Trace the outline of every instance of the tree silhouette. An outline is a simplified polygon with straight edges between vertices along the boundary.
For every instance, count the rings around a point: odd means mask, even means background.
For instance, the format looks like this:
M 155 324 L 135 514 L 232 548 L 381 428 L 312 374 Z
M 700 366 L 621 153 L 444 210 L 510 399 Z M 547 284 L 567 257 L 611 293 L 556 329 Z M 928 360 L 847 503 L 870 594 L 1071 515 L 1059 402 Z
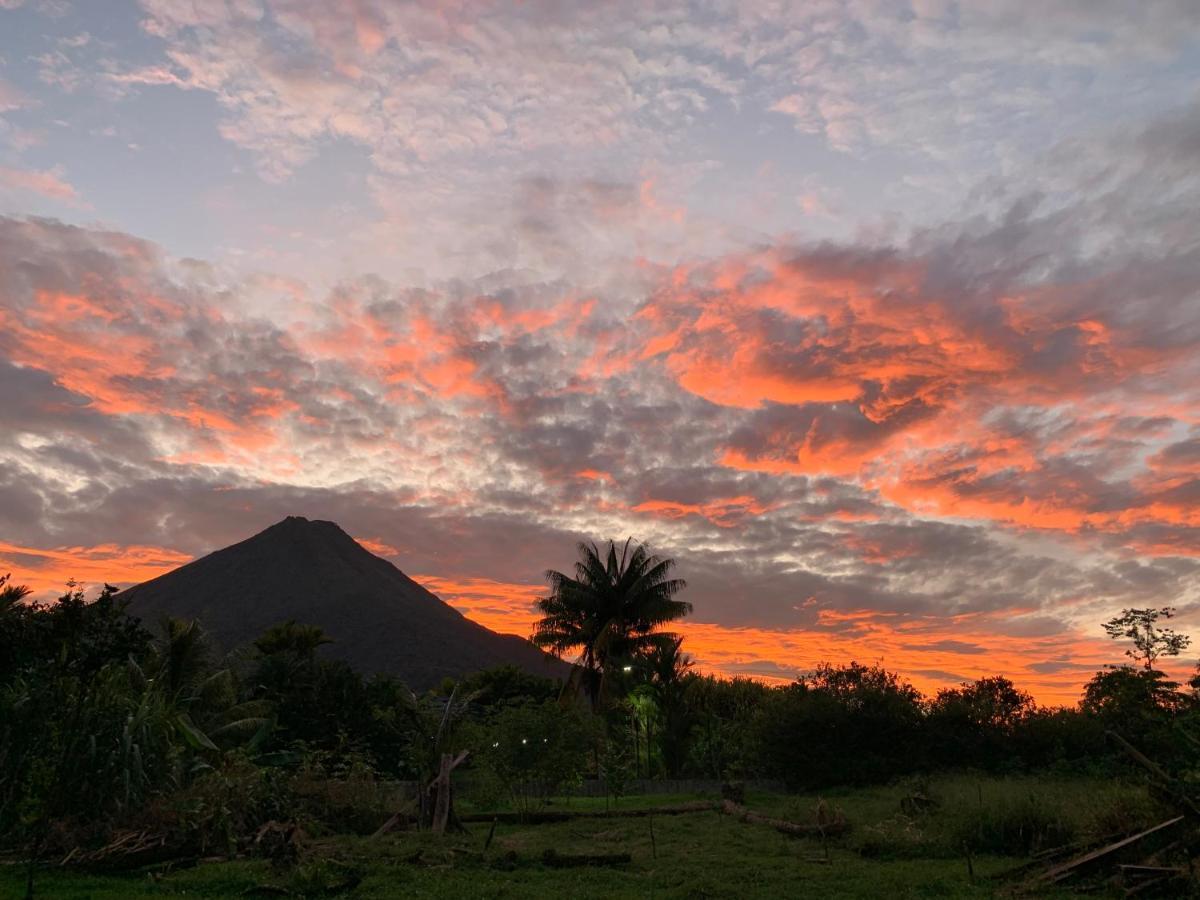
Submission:
M 1152 669 L 1155 661 L 1161 656 L 1178 656 L 1191 642 L 1189 636 L 1176 632 L 1172 629 L 1158 627 L 1157 623 L 1160 618 L 1165 620 L 1174 617 L 1175 610 L 1170 607 L 1137 609 L 1124 609 L 1121 614 L 1104 623 L 1103 628 L 1112 640 L 1127 638 L 1133 642 L 1133 648 L 1126 650 L 1126 655 L 1136 662 L 1142 662 L 1147 670 Z
M 690 724 L 685 696 L 689 683 L 690 670 L 694 664 L 692 658 L 682 650 L 683 637 L 664 636 L 646 655 L 645 663 L 650 687 L 657 706 L 661 722 L 659 738 L 663 762 L 668 775 L 676 775 L 682 767 L 687 751 L 686 745 Z
M 640 656 L 652 650 L 661 636 L 657 629 L 691 612 L 691 604 L 675 598 L 685 588 L 684 580 L 670 577 L 675 561 L 648 553 L 644 546 L 627 539 L 620 551 L 612 540 L 604 553 L 593 542 L 580 542 L 574 577 L 552 570 L 546 572 L 551 594 L 536 604 L 543 616 L 534 626 L 533 642 L 558 654 L 578 649 L 581 655 L 570 683 L 586 692 L 594 710 L 603 703 L 609 666 L 613 661 Z

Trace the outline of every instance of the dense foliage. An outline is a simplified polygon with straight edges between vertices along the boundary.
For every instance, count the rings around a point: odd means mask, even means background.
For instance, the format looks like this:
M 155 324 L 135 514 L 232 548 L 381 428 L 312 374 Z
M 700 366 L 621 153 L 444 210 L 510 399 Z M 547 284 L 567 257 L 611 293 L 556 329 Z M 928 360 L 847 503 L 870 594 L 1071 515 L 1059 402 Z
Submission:
M 1196 680 L 1186 689 L 1147 666 L 1110 667 L 1094 675 L 1076 708 L 1043 708 L 1005 677 L 984 678 L 928 697 L 879 666 L 825 664 L 785 686 L 695 673 L 680 638 L 656 629 L 681 614 L 668 564 L 641 551 L 602 554 L 590 547 L 577 575 L 591 580 L 586 591 L 557 580 L 542 632 L 580 650 L 587 675 L 581 685 L 557 684 L 510 667 L 481 672 L 418 697 L 393 677 L 365 677 L 321 652 L 328 639 L 318 628 L 283 622 L 237 653 L 222 658 L 193 622 L 167 621 L 152 629 L 128 615 L 118 593 L 107 588 L 91 602 L 74 588 L 54 604 L 33 604 L 6 580 L 0 580 L 0 842 L 38 854 L 101 843 L 118 828 L 151 821 L 207 850 L 237 850 L 265 820 L 309 817 L 317 825 L 372 830 L 386 814 L 385 785 L 400 779 L 429 784 L 445 754 L 469 753 L 462 778 L 526 812 L 588 778 L 602 777 L 615 796 L 635 777 L 771 778 L 801 789 L 885 782 L 901 776 L 948 770 L 1114 772 L 1124 763 L 1105 734 L 1116 731 L 1168 768 L 1191 769 L 1195 751 L 1188 735 L 1200 712 Z M 356 790 L 374 805 L 347 811 Z M 593 616 L 601 601 L 612 604 L 604 621 Z M 626 585 L 630 567 L 642 574 Z

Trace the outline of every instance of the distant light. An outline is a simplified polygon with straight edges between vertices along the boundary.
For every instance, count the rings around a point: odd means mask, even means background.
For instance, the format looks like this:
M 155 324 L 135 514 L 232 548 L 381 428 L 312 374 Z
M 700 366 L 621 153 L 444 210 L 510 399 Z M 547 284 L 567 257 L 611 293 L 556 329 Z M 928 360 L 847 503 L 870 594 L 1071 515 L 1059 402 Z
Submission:
M 632 671 L 632 665 L 626 665 L 622 668 L 624 672 L 628 673 Z
M 497 748 L 499 747 L 499 743 L 498 741 L 493 743 L 493 748 Z
M 523 738 L 522 739 L 521 743 L 524 745 L 527 744 L 527 739 Z

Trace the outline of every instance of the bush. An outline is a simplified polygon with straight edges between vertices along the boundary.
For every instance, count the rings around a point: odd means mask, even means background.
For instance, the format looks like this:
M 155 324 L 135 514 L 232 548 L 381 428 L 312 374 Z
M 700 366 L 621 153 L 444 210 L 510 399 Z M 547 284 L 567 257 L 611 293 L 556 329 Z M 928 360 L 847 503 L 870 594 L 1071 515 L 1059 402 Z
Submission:
M 172 825 L 200 852 L 221 852 L 231 856 L 250 842 L 259 828 L 268 821 L 287 821 L 299 818 L 300 805 L 290 786 L 288 773 L 280 769 L 259 766 L 244 757 L 232 754 L 224 758 L 219 768 L 203 773 L 187 787 L 169 798 L 156 810 L 164 824 Z
M 332 831 L 365 834 L 373 833 L 386 818 L 397 811 L 398 801 L 395 791 L 382 781 L 371 754 L 354 749 L 348 742 L 342 751 L 308 750 L 303 753 L 300 768 L 291 781 L 292 790 L 303 802 L 304 813 L 312 822 Z
M 549 797 L 580 777 L 585 769 L 592 728 L 580 713 L 550 701 L 539 704 L 530 703 L 501 707 L 485 723 L 468 730 L 468 742 L 475 752 L 475 768 L 487 777 L 492 778 L 510 798 L 518 811 L 526 812 L 544 805 Z
M 858 831 L 854 841 L 857 851 L 864 857 L 874 859 L 919 858 L 944 855 L 945 848 L 938 845 L 935 838 L 931 836 L 924 824 L 910 817 L 900 814 L 872 825 L 865 826 Z

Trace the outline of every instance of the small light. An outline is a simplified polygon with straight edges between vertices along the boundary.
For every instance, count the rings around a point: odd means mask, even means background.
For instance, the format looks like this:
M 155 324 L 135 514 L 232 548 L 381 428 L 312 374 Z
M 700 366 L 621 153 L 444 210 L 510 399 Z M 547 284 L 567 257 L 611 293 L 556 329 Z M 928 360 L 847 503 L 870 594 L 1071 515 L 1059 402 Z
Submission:
M 499 743 L 498 741 L 493 743 L 493 748 L 497 748 L 499 747 Z
M 521 741 L 523 745 L 527 744 L 527 739 L 523 738 L 522 737 L 522 741 Z
M 632 671 L 632 665 L 626 665 L 622 668 L 624 672 L 628 673 Z

